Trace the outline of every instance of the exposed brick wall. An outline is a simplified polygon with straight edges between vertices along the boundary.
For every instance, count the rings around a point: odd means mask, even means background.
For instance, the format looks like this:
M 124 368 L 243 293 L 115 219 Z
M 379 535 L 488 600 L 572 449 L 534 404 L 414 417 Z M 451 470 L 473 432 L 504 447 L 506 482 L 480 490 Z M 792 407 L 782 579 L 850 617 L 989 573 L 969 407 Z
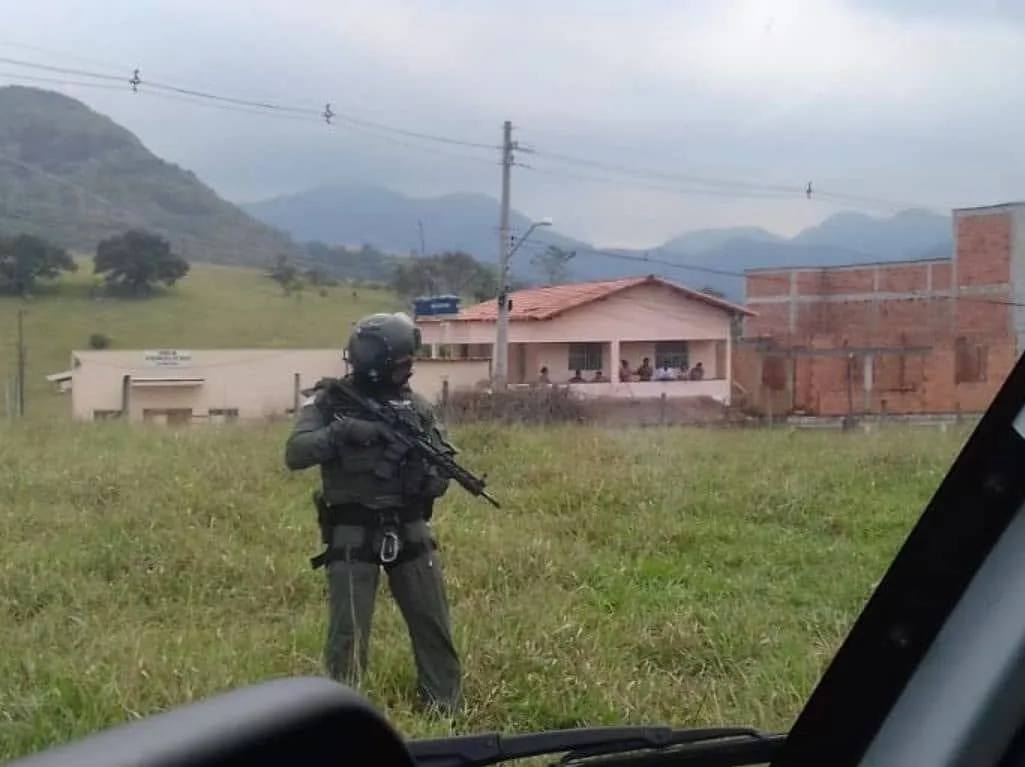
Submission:
M 955 264 L 957 283 L 960 287 L 1005 284 L 1011 281 L 1011 259 L 1013 224 L 1011 212 L 963 212 L 955 215 L 956 248 L 957 254 Z
M 787 295 L 790 291 L 790 276 L 791 270 L 783 270 L 748 274 L 745 280 L 746 284 L 745 288 L 748 299 L 755 298 Z
M 927 290 L 930 286 L 930 267 L 926 264 L 908 264 L 904 265 L 895 265 L 879 271 L 879 291 L 893 293 L 907 293 Z
M 755 306 L 758 316 L 746 318 L 744 322 L 744 335 L 751 337 L 763 335 L 775 335 L 787 333 L 789 326 L 790 308 L 788 303 L 768 303 Z
M 936 302 L 925 299 L 929 292 L 949 290 L 952 267 L 949 262 L 937 260 L 925 262 L 902 262 L 861 267 L 845 267 L 793 270 L 798 296 L 794 310 L 794 324 L 791 328 L 790 301 L 778 300 L 790 295 L 779 286 L 789 285 L 790 278 L 787 270 L 750 274 L 747 279 L 748 303 L 760 315 L 745 322 L 745 336 L 791 337 L 794 343 L 806 343 L 809 338 L 819 334 L 844 335 L 852 344 L 895 345 L 921 342 L 921 338 L 933 338 L 938 329 L 951 333 L 954 315 L 949 306 L 942 308 Z M 900 339 L 902 335 L 915 336 L 919 342 Z M 908 297 L 892 298 L 893 294 L 902 294 Z M 860 296 L 847 301 L 842 296 Z
M 975 338 L 991 338 L 1008 336 L 1011 332 L 1011 307 L 1009 303 L 1000 304 L 1001 296 L 987 297 L 962 297 L 955 302 L 957 334 Z
M 1016 293 L 1011 284 L 1014 228 L 1013 213 L 1007 210 L 981 209 L 955 212 L 956 255 L 953 259 L 818 269 L 781 270 L 749 274 L 747 281 L 748 304 L 760 315 L 747 321 L 744 335 L 771 338 L 776 348 L 893 349 L 920 346 L 933 348 L 931 352 L 914 355 L 873 354 L 872 391 L 866 396 L 863 379 L 864 361 L 859 355 L 853 363 L 855 412 L 929 413 L 984 410 L 1016 361 L 1017 345 L 1013 332 L 1011 299 Z M 843 415 L 848 409 L 848 362 L 846 354 L 803 355 L 772 363 L 785 369 L 786 391 L 766 391 L 761 376 L 764 353 L 743 344 L 737 346 L 734 368 L 739 382 L 772 406 L 774 412 L 791 408 L 824 415 Z M 798 296 L 792 308 L 791 275 Z M 963 380 L 981 370 L 984 380 Z
M 864 357 L 856 354 L 853 364 L 844 356 L 819 356 L 805 354 L 782 360 L 793 376 L 793 392 L 772 390 L 760 385 L 760 372 L 764 367 L 766 354 L 749 345 L 734 347 L 734 373 L 747 392 L 747 405 L 756 412 L 781 414 L 792 410 L 820 416 L 842 416 L 848 413 L 848 365 L 852 371 L 852 398 L 854 413 L 928 414 L 960 412 L 981 412 L 987 408 L 1017 359 L 1016 345 L 1010 338 L 986 345 L 985 381 L 956 383 L 957 353 L 954 342 L 948 341 L 934 346 L 931 353 L 900 356 L 876 355 L 873 362 L 874 389 L 867 398 L 864 389 Z

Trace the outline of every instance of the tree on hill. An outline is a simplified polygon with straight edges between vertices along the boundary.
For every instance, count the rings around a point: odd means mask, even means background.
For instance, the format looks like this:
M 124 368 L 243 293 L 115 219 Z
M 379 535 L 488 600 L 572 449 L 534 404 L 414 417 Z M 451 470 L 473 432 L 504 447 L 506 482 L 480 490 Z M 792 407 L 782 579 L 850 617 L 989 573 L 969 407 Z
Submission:
M 77 265 L 67 251 L 35 235 L 22 234 L 11 237 L 0 237 L 0 291 L 24 297 L 32 292 L 39 280 L 54 279 L 58 278 L 62 272 L 73 272 L 77 270 Z
M 288 257 L 283 254 L 279 254 L 274 259 L 272 264 L 266 273 L 267 277 L 278 284 L 282 289 L 285 295 L 289 295 L 298 288 L 301 281 L 301 277 L 299 268 L 289 261 Z
M 395 268 L 390 285 L 399 295 L 408 298 L 424 295 L 450 294 L 482 302 L 497 295 L 497 276 L 493 267 L 479 262 L 470 255 L 461 251 L 450 251 L 424 258 L 411 258 L 399 263 Z
M 543 252 L 538 253 L 531 258 L 531 263 L 544 274 L 548 285 L 557 285 L 567 281 L 569 274 L 568 264 L 576 255 L 575 251 L 566 250 L 550 244 Z
M 330 245 L 320 242 L 310 242 L 305 244 L 307 260 L 314 263 L 324 273 L 349 279 L 384 283 L 388 281 L 396 264 L 401 259 L 366 245 L 356 249 L 338 245 Z
M 284 252 L 300 257 L 302 249 L 290 236 L 257 220 L 219 196 L 191 172 L 156 156 L 133 133 L 75 99 L 47 89 L 0 85 L 0 229 L 14 228 L 39 235 L 69 250 L 95 251 L 98 241 L 137 226 L 164 233 L 178 253 L 189 261 L 256 266 L 264 253 Z
M 173 252 L 168 241 L 159 235 L 139 230 L 130 230 L 125 233 L 108 238 L 98 244 L 94 258 L 94 273 L 103 275 L 108 286 L 127 291 L 134 295 L 150 292 L 155 284 L 162 283 L 169 288 L 189 273 L 190 265 L 185 259 Z

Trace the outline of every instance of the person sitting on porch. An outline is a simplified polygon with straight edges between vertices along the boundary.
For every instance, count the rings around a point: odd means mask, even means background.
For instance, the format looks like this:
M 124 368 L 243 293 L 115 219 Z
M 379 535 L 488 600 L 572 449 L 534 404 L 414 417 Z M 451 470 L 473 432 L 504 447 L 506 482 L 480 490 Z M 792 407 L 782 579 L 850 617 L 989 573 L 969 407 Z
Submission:
M 601 370 L 595 372 L 592 382 L 604 382 L 606 381 Z
M 537 381 L 541 384 L 550 384 L 549 371 L 548 366 L 543 366 L 540 370 L 539 381 Z
M 690 370 L 690 380 L 702 380 L 704 372 L 703 363 L 699 362 Z
M 582 377 L 581 370 L 576 370 L 574 376 L 568 381 L 571 383 L 580 383 L 586 380 Z
M 667 364 L 659 367 L 656 372 L 655 380 L 660 381 L 665 381 L 674 380 L 676 376 L 671 368 Z
M 687 364 L 682 364 L 680 368 L 678 369 L 676 377 L 677 380 L 689 380 L 690 376 L 689 374 L 690 372 Z
M 650 358 L 644 357 L 641 366 L 637 369 L 636 374 L 641 381 L 651 381 L 654 372 L 649 359 Z
M 619 378 L 621 382 L 628 382 L 632 380 L 632 374 L 627 360 L 621 360 L 621 366 L 619 372 Z

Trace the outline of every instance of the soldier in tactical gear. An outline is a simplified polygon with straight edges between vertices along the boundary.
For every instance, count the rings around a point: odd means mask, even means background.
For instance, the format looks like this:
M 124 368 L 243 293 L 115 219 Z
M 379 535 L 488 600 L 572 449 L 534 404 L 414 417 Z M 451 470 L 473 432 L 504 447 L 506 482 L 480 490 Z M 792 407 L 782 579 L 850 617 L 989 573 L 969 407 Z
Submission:
M 429 524 L 434 500 L 445 494 L 450 481 L 390 439 L 388 429 L 378 421 L 361 420 L 351 406 L 333 401 L 323 380 L 304 404 L 285 448 L 285 463 L 292 471 L 320 465 L 322 488 L 315 496 L 326 551 L 314 560 L 314 567 L 326 563 L 329 600 L 329 619 L 324 660 L 331 677 L 353 685 L 367 666 L 369 636 L 380 570 L 385 569 L 390 589 L 407 625 L 415 660 L 420 698 L 429 707 L 452 713 L 461 705 L 461 663 L 451 635 L 449 611 L 441 564 Z M 356 324 L 346 347 L 351 372 L 336 383 L 354 387 L 362 396 L 386 402 L 439 440 L 445 436 L 429 402 L 409 388 L 414 355 L 420 344 L 420 332 L 406 314 L 371 314 Z

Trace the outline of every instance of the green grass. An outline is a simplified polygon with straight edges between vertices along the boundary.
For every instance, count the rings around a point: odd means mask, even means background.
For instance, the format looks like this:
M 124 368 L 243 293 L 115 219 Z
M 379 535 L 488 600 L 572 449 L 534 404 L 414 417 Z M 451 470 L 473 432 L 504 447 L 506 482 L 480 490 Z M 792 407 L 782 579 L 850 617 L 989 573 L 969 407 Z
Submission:
M 44 375 L 68 369 L 72 349 L 86 349 L 92 333 L 103 333 L 112 339 L 112 348 L 232 348 L 341 347 L 347 337 L 351 322 L 372 311 L 402 308 L 393 294 L 361 288 L 356 291 L 344 285 L 328 288 L 326 297 L 310 289 L 301 299 L 285 296 L 277 285 L 262 275 L 260 270 L 193 264 L 189 275 L 176 286 L 148 299 L 90 298 L 91 261 L 79 259 L 79 272 L 63 277 L 56 286 L 27 301 L 15 298 L 0 298 L 0 382 L 15 376 L 17 311 L 26 310 L 24 324 L 27 352 L 27 410 L 65 413 L 67 398 L 55 397 Z
M 458 643 L 465 661 L 467 709 L 456 730 L 515 730 L 603 723 L 748 724 L 767 729 L 787 728 L 962 444 L 966 433 L 895 429 L 869 434 L 656 430 L 613 432 L 575 428 L 533 432 L 477 426 L 455 430 L 469 468 L 489 471 L 499 512 L 454 487 L 439 508 L 437 521 Z M 320 545 L 308 497 L 317 473 L 288 475 L 280 458 L 287 425 L 162 430 L 141 425 L 24 423 L 6 427 L 0 440 L 0 633 L 0 758 L 7 759 L 229 688 L 285 675 L 319 674 L 324 618 L 323 574 L 307 567 Z M 413 708 L 413 670 L 407 635 L 387 592 L 382 591 L 374 627 L 366 692 L 408 736 L 439 733 L 442 725 L 419 719 Z

